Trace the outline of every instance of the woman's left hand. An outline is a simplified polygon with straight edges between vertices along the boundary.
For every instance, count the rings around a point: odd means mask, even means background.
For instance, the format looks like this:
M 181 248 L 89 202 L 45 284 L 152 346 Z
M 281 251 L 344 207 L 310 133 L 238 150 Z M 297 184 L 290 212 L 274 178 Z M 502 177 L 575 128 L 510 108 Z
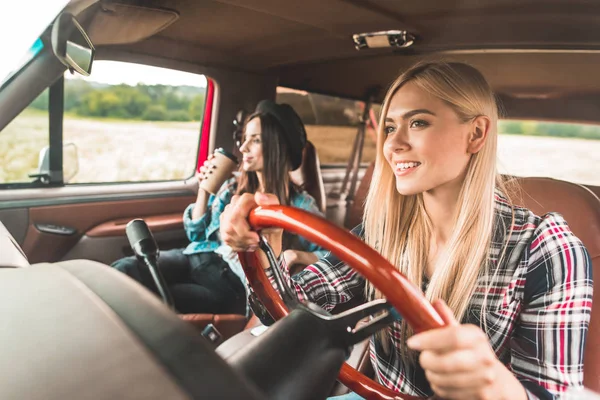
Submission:
M 433 303 L 434 307 L 447 324 L 445 327 L 424 332 L 413 336 L 407 342 L 408 347 L 421 353 L 419 359 L 420 363 L 433 390 L 437 396 L 446 399 L 528 399 L 523 387 L 513 374 L 498 360 L 489 344 L 487 336 L 479 327 L 469 324 L 459 324 L 448 307 L 443 301 L 439 300 Z

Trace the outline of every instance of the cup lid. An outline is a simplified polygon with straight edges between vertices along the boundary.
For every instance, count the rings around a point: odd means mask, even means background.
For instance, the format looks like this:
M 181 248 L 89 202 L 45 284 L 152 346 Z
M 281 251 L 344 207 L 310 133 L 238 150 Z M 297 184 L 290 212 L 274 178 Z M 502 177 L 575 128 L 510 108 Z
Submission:
M 216 154 L 217 152 L 222 154 L 229 158 L 237 164 L 238 162 L 238 160 L 236 156 L 232 153 L 222 148 L 217 148 L 215 151 Z

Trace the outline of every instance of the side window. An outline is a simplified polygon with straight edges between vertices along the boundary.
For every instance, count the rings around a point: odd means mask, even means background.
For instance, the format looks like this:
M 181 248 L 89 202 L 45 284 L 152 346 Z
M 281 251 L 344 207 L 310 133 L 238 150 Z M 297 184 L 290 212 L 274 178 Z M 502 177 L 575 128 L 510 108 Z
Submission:
M 358 131 L 357 127 L 365 106 L 365 102 L 294 90 L 278 86 L 276 99 L 277 103 L 288 103 L 296 110 L 306 126 L 308 140 L 313 143 L 319 154 L 320 161 L 323 166 L 332 165 L 345 165 L 348 161 L 352 152 L 353 144 Z M 376 149 L 376 134 L 371 124 L 368 123 L 362 155 L 361 163 L 370 163 L 375 159 Z M 376 107 L 371 113 L 373 119 L 378 115 Z
M 47 89 L 41 94 L 8 125 L 0 133 L 0 184 L 23 183 L 30 183 L 33 179 L 28 175 L 37 173 L 41 152 L 49 146 L 49 117 L 48 113 L 49 89 Z
M 137 64 L 107 61 L 96 61 L 89 78 L 65 73 L 63 137 L 63 169 L 65 182 L 70 184 L 157 181 L 185 179 L 193 175 L 196 164 L 207 84 L 206 76 Z
M 600 186 L 600 176 L 597 169 L 600 164 L 600 126 L 595 125 L 575 124 L 533 121 L 504 120 L 499 123 L 498 166 L 500 173 L 522 176 L 550 177 L 586 185 Z

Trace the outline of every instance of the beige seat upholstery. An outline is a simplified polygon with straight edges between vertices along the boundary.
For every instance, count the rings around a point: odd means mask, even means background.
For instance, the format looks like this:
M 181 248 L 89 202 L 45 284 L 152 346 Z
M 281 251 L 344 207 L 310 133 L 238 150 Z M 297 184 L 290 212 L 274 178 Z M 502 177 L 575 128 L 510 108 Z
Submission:
M 2 259 L 0 261 L 0 268 L 20 268 L 27 267 L 30 265 L 25 254 L 19 245 L 2 223 L 0 221 L 0 255 L 2 255 Z
M 0 361 L 0 399 L 55 400 L 63 399 L 184 400 L 213 398 L 242 399 L 264 399 L 248 381 L 241 384 L 239 374 L 226 366 L 213 352 L 199 333 L 182 321 L 150 292 L 134 281 L 108 266 L 90 260 L 71 260 L 58 263 L 44 263 L 25 268 L 0 269 L 0 302 L 3 306 L 0 328 L 0 340 L 3 346 Z

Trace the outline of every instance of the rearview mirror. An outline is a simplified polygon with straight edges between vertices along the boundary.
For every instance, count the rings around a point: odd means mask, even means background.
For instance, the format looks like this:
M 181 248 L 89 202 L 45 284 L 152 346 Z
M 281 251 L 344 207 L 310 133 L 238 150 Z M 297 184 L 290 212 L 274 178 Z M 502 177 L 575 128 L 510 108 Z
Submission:
M 52 48 L 55 55 L 58 59 L 72 71 L 76 71 L 85 76 L 90 76 L 95 50 L 95 49 L 90 39 L 82 27 L 72 14 L 63 13 L 57 17 L 52 30 Z

